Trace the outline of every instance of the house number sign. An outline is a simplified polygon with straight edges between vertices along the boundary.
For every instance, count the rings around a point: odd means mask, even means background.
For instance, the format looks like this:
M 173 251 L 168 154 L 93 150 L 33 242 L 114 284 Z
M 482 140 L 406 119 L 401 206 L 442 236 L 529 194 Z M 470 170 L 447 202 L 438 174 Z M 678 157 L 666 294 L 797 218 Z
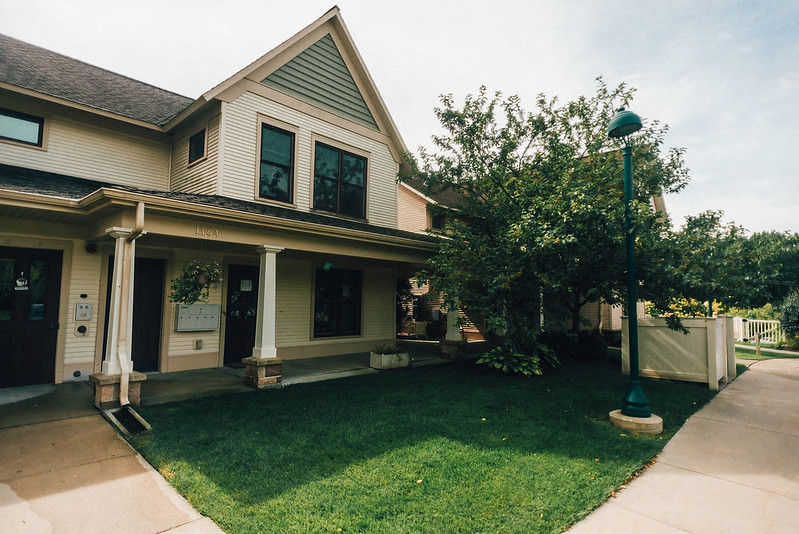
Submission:
M 197 226 L 195 230 L 195 235 L 199 236 L 208 237 L 214 237 L 218 238 L 220 236 L 220 232 L 218 228 L 209 228 Z

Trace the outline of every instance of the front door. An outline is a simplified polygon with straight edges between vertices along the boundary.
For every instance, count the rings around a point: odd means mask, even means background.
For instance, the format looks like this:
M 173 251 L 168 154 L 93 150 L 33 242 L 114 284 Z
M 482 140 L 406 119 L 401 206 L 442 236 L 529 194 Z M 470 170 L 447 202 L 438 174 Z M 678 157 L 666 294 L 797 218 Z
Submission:
M 62 250 L 32 249 L 0 246 L 0 388 L 54 382 L 54 375 L 57 339 L 62 257 Z
M 132 342 L 131 357 L 135 371 L 143 372 L 158 371 L 161 334 L 164 276 L 165 269 L 164 260 L 136 257 L 134 263 L 133 320 L 132 330 L 130 334 Z M 103 346 L 103 359 L 105 354 L 108 331 L 108 319 L 110 315 L 110 300 L 113 283 L 113 276 L 114 256 L 110 256 L 109 260 L 108 281 L 106 303 L 106 315 L 105 334 Z
M 164 276 L 164 259 L 135 258 L 134 276 L 132 342 L 132 358 L 135 370 L 141 372 L 158 371 L 161 334 Z
M 227 305 L 226 310 L 224 364 L 241 364 L 241 359 L 251 356 L 255 341 L 256 320 L 257 316 L 259 266 L 229 265 L 227 293 Z

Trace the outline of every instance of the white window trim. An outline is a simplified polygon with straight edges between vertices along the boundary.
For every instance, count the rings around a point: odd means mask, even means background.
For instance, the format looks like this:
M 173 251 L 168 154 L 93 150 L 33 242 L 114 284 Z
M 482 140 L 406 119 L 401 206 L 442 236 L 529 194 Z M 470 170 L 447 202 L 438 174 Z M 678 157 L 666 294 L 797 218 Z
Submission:
M 258 113 L 257 118 L 255 161 L 254 192 L 254 201 L 275 205 L 284 206 L 297 207 L 298 174 L 297 170 L 298 166 L 298 147 L 300 139 L 300 130 L 298 126 Z M 292 159 L 292 177 L 291 198 L 289 202 L 266 198 L 260 196 L 260 175 L 261 153 L 261 141 L 263 125 L 270 126 L 284 130 L 294 134 L 293 152 Z
M 197 130 L 192 134 L 187 136 L 187 162 L 190 157 L 191 151 L 191 146 L 190 141 L 193 136 L 197 134 L 204 130 L 204 152 L 202 156 L 192 161 L 187 163 L 187 168 L 191 168 L 202 162 L 206 161 L 208 158 L 208 153 L 209 149 L 208 145 L 209 137 L 209 129 L 207 122 L 203 127 Z
M 372 157 L 370 152 L 316 133 L 311 133 L 311 141 L 310 180 L 309 210 L 313 212 L 328 214 L 338 217 L 363 222 L 369 220 L 369 192 L 371 181 L 371 167 Z M 365 177 L 365 184 L 364 193 L 365 197 L 363 218 L 353 217 L 335 212 L 324 210 L 314 208 L 315 162 L 315 155 L 317 142 L 319 142 L 358 156 L 364 157 L 367 161 Z

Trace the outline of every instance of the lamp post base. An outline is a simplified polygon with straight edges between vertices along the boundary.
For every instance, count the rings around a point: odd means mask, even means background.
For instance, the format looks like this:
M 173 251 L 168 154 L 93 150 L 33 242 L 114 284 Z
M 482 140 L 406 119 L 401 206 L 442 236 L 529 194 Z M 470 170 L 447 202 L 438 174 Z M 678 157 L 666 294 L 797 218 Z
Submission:
M 609 420 L 611 424 L 624 429 L 636 432 L 652 434 L 660 434 L 663 430 L 663 419 L 656 415 L 652 415 L 643 418 L 639 417 L 633 417 L 625 415 L 620 410 L 616 410 L 609 413 Z
M 648 401 L 641 388 L 640 384 L 637 380 L 633 380 L 629 387 L 627 392 L 623 400 L 621 411 L 624 415 L 639 418 L 646 418 L 651 416 L 651 412 Z

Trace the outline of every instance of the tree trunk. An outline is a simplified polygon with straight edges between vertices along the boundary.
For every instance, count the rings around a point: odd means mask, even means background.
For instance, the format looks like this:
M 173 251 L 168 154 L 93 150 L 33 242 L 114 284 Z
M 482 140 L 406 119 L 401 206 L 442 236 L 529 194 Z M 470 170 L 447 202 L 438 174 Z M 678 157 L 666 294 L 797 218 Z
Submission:
M 575 292 L 573 296 L 574 300 L 573 303 L 572 314 L 573 312 L 572 321 L 572 327 L 571 332 L 577 334 L 580 330 L 580 309 L 581 311 L 580 292 Z

